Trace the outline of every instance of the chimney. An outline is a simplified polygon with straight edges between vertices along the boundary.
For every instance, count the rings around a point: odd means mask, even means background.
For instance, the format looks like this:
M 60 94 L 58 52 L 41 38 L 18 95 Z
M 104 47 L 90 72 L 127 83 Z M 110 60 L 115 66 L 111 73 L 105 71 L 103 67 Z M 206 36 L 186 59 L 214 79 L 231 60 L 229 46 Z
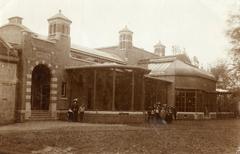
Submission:
M 9 23 L 14 24 L 20 24 L 21 25 L 22 24 L 22 20 L 23 18 L 16 16 L 14 17 L 12 17 L 8 19 L 9 21 Z

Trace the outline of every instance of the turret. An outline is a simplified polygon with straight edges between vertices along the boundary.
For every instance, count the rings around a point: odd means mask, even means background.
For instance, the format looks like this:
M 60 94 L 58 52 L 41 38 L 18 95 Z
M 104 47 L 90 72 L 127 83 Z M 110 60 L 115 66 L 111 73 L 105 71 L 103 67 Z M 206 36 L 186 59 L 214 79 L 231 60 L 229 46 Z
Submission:
M 154 53 L 159 56 L 161 56 L 159 57 L 165 56 L 165 47 L 161 42 L 160 40 L 155 46 L 154 44 Z
M 70 24 L 72 23 L 71 20 L 70 20 L 61 13 L 61 10 L 59 10 L 59 12 L 55 15 L 48 19 L 49 25 L 49 35 L 48 33 L 49 39 L 60 39 L 58 38 L 62 36 L 65 37 L 70 37 Z
M 133 32 L 128 29 L 126 25 L 124 28 L 125 29 L 120 30 L 119 33 L 120 37 L 119 35 L 119 46 L 120 50 L 126 50 L 131 49 L 133 45 L 132 44 L 132 38 Z

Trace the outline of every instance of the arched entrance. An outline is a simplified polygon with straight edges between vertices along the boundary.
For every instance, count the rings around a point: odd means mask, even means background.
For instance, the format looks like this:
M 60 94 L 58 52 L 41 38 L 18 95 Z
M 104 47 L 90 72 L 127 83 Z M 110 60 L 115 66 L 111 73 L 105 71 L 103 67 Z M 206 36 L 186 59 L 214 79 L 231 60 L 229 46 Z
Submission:
M 37 65 L 32 72 L 32 84 L 31 105 L 31 109 L 34 110 L 47 110 L 49 109 L 50 95 L 50 83 L 51 75 L 50 70 L 47 66 L 40 64 L 41 65 Z

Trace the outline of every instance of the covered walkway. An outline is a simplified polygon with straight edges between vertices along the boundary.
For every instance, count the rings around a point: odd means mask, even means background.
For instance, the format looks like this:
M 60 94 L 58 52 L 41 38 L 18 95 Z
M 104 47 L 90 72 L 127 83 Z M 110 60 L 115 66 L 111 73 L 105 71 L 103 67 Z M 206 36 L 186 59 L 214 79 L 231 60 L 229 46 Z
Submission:
M 70 67 L 66 68 L 68 74 L 71 82 L 69 92 L 70 90 L 70 98 L 72 99 L 76 97 L 79 98 L 79 102 L 87 105 L 87 110 L 100 111 L 140 111 L 144 110 L 145 98 L 145 88 L 144 75 L 150 72 L 148 70 L 140 67 L 134 66 L 129 66 L 113 64 L 99 64 L 93 65 L 74 67 Z

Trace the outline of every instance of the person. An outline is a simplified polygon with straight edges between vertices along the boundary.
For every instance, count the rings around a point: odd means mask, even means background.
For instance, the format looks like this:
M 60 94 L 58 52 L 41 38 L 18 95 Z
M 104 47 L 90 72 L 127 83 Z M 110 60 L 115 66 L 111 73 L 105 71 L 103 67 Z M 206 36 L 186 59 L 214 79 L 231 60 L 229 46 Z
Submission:
M 166 119 L 166 112 L 165 107 L 162 107 L 160 111 L 160 115 L 161 121 L 162 124 L 166 124 L 165 117 Z
M 147 109 L 147 119 L 146 119 L 148 123 L 152 123 L 154 118 L 154 110 L 152 105 L 149 105 Z
M 71 108 L 69 108 L 68 112 L 67 116 L 68 114 L 68 121 L 73 121 L 73 112 Z
M 177 117 L 177 111 L 175 106 L 172 106 L 174 107 L 170 107 L 172 108 L 172 113 L 175 121 Z
M 173 118 L 172 111 L 171 107 L 168 106 L 166 110 L 166 121 L 167 123 L 171 123 L 172 121 L 172 116 Z
M 73 121 L 77 122 L 78 120 L 78 111 L 79 109 L 78 100 L 76 97 L 73 101 L 71 109 L 73 112 Z
M 154 104 L 154 109 L 155 121 L 154 119 L 155 123 L 159 123 L 160 119 L 160 114 L 159 116 L 160 112 L 160 106 L 156 104 Z
M 80 122 L 83 122 L 84 115 L 85 109 L 85 104 L 82 104 L 79 108 L 79 112 Z

